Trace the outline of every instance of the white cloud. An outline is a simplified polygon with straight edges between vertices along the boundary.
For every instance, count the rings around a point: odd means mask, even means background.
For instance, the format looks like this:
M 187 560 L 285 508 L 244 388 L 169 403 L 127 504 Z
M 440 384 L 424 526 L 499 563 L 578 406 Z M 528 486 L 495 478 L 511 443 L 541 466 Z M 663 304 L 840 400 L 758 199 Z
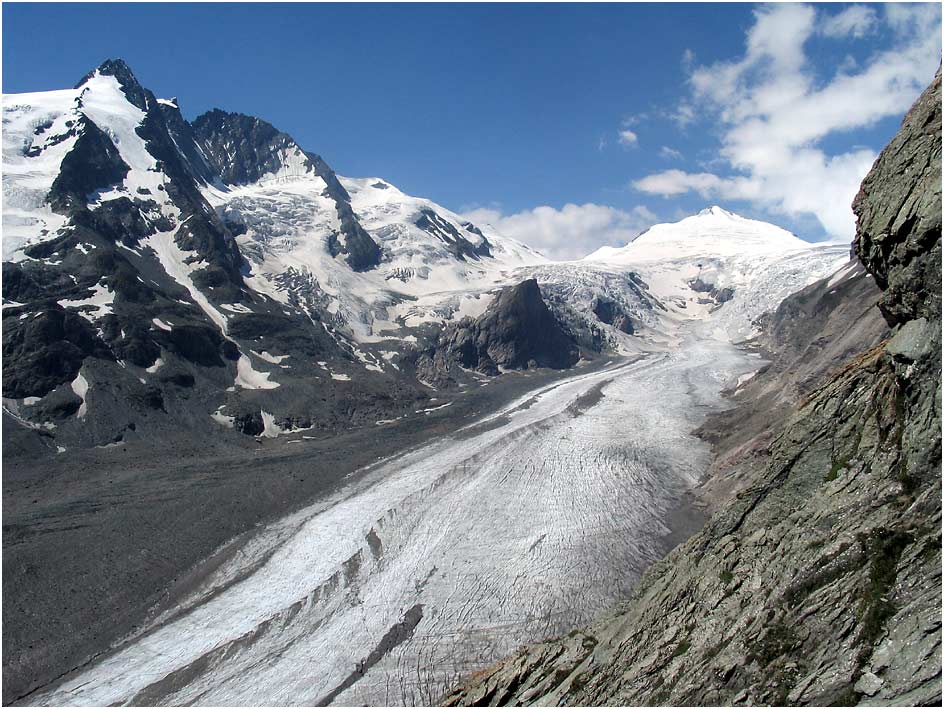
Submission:
M 850 36 L 858 39 L 873 31 L 877 23 L 877 16 L 875 10 L 863 5 L 853 5 L 838 13 L 823 20 L 820 25 L 820 32 L 828 37 L 839 37 Z
M 646 193 L 669 197 L 694 191 L 706 197 L 721 187 L 723 180 L 714 174 L 708 173 L 689 173 L 676 169 L 671 169 L 645 177 L 632 183 L 635 188 Z
M 690 75 L 691 97 L 682 100 L 678 110 L 686 117 L 703 116 L 721 127 L 720 157 L 733 173 L 729 175 L 668 170 L 636 180 L 632 186 L 647 193 L 673 196 L 692 191 L 704 196 L 748 200 L 759 207 L 798 218 L 812 214 L 832 237 L 849 238 L 855 233 L 851 202 L 877 154 L 862 147 L 828 154 L 820 144 L 825 137 L 871 126 L 883 118 L 902 115 L 930 81 L 940 61 L 940 6 L 886 6 L 885 20 L 898 37 L 893 46 L 873 54 L 858 69 L 844 65 L 824 81 L 814 72 L 804 46 L 814 32 L 840 17 L 846 34 L 864 30 L 867 14 L 846 15 L 849 9 L 818 23 L 817 10 L 807 5 L 780 4 L 757 9 L 742 58 L 693 68 Z
M 679 128 L 683 130 L 696 121 L 696 116 L 695 109 L 690 103 L 683 101 L 673 110 L 668 113 L 668 118 Z
M 619 130 L 619 143 L 625 147 L 636 147 L 638 144 L 638 137 L 636 133 L 628 129 Z
M 659 154 L 661 158 L 671 160 L 678 160 L 684 158 L 681 152 L 668 146 L 662 146 L 660 149 Z
M 488 223 L 503 234 L 528 244 L 555 260 L 571 260 L 581 258 L 602 246 L 623 246 L 657 221 L 657 216 L 644 206 L 638 206 L 628 211 L 597 204 L 587 203 L 582 205 L 567 204 L 559 210 L 545 205 L 506 216 L 496 208 L 482 208 L 466 211 L 461 216 L 475 223 Z

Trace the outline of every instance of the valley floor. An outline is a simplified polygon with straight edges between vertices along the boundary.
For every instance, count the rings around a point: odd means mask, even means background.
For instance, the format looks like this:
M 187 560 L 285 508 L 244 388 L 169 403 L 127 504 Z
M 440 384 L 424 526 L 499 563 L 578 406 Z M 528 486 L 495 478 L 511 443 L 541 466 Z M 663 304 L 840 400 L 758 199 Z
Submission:
M 493 662 L 519 646 L 580 627 L 625 597 L 645 569 L 703 522 L 700 512 L 688 504 L 688 493 L 709 465 L 709 446 L 690 435 L 708 413 L 727 406 L 720 393 L 759 363 L 731 345 L 691 333 L 677 350 L 613 363 L 543 386 L 473 424 L 374 466 L 323 500 L 267 526 L 238 548 L 187 598 L 103 660 L 74 675 L 52 691 L 30 697 L 30 703 L 104 705 L 119 702 L 185 704 L 434 704 L 460 676 Z

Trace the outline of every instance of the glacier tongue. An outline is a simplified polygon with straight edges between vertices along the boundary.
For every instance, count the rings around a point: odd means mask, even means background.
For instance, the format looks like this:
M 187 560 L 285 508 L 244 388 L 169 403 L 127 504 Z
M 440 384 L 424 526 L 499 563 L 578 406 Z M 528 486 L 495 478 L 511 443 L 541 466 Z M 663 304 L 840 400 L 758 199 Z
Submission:
M 624 596 L 646 567 L 666 552 L 667 517 L 705 470 L 709 450 L 689 434 L 708 410 L 722 406 L 719 391 L 759 365 L 727 344 L 689 335 L 681 349 L 589 372 L 549 386 L 517 401 L 485 423 L 383 463 L 332 498 L 267 527 L 183 605 L 191 609 L 160 624 L 37 700 L 44 704 L 110 704 L 115 702 L 229 704 L 433 704 L 460 674 L 483 667 L 523 643 L 563 632 L 586 622 Z

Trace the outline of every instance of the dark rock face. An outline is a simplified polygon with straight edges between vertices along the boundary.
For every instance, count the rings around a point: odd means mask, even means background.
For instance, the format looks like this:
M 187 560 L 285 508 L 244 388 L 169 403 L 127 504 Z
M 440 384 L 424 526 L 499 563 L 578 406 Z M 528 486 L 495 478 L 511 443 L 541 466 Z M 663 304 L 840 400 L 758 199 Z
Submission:
M 342 253 L 350 267 L 357 272 L 367 270 L 379 264 L 382 257 L 382 250 L 359 222 L 350 205 L 350 196 L 338 179 L 336 174 L 321 157 L 312 153 L 306 153 L 307 157 L 311 161 L 315 171 L 326 183 L 326 192 L 335 202 L 340 222 L 340 235 L 335 234 L 329 240 L 329 249 L 333 257 Z
M 622 310 L 616 302 L 610 299 L 602 297 L 597 297 L 592 304 L 592 309 L 594 313 L 600 320 L 600 321 L 613 326 L 625 333 L 630 334 L 634 334 L 634 327 L 631 318 L 625 313 Z
M 264 423 L 260 412 L 257 411 L 249 413 L 241 414 L 234 417 L 234 428 L 241 433 L 254 436 L 259 435 L 264 431 Z
M 868 302 L 879 295 L 863 272 L 854 273 L 834 289 L 825 280 L 788 299 L 767 322 L 769 346 L 776 348 L 776 360 L 740 400 L 753 419 L 773 410 L 773 427 L 755 426 L 738 440 L 737 417 L 713 425 L 721 454 L 708 486 L 727 474 L 729 494 L 713 501 L 719 509 L 703 530 L 650 569 L 627 604 L 590 628 L 524 650 L 474 677 L 445 699 L 447 704 L 697 705 L 939 705 L 941 701 L 941 360 L 941 328 L 940 287 L 940 73 L 909 114 L 890 148 L 877 161 L 854 205 L 859 218 L 856 251 L 882 290 L 880 308 L 894 329 L 892 338 L 876 344 L 886 331 Z M 770 410 L 762 405 L 785 389 L 788 401 Z
M 478 259 L 483 256 L 490 257 L 490 246 L 484 236 L 481 245 L 475 246 L 448 222 L 440 217 L 436 212 L 430 209 L 423 209 L 415 223 L 420 228 L 448 245 L 451 252 L 457 259 L 463 260 L 467 258 Z M 477 230 L 471 233 L 478 233 L 481 237 L 481 232 Z
M 898 134 L 879 157 L 852 205 L 858 218 L 854 249 L 885 292 L 878 304 L 890 326 L 898 326 L 883 355 L 883 362 L 892 368 L 903 400 L 903 413 L 914 421 L 903 433 L 902 456 L 898 473 L 907 486 L 940 485 L 941 467 L 941 301 L 942 279 L 941 252 L 941 69 L 905 118 Z M 937 512 L 940 517 L 940 497 Z
M 72 129 L 77 132 L 79 136 L 72 150 L 63 158 L 59 174 L 53 184 L 47 199 L 54 211 L 65 213 L 79 205 L 84 207 L 87 196 L 97 190 L 106 188 L 123 180 L 129 171 L 128 165 L 124 163 L 111 140 L 93 123 L 83 116 Z
M 238 185 L 252 183 L 268 174 L 277 172 L 282 166 L 285 154 L 299 149 L 290 136 L 278 130 L 270 124 L 255 117 L 214 109 L 195 119 L 192 125 L 194 132 L 204 147 L 204 151 L 215 172 L 225 184 Z M 312 167 L 308 164 L 305 171 L 312 171 Z
M 857 234 L 854 245 L 855 252 L 885 292 L 879 306 L 892 325 L 919 318 L 930 319 L 941 310 L 941 131 L 941 76 L 940 69 L 933 83 L 906 116 L 900 131 L 880 155 L 874 168 L 863 182 L 853 206 L 858 218 Z
M 204 152 L 198 148 L 198 137 L 193 127 L 183 117 L 175 100 L 173 107 L 164 103 L 159 104 L 159 109 L 169 134 L 177 146 L 188 171 L 204 183 L 211 184 L 220 178 L 205 156 Z
M 45 395 L 61 383 L 74 380 L 85 358 L 91 356 L 112 359 L 111 353 L 98 337 L 90 323 L 80 316 L 61 308 L 47 310 L 23 320 L 14 314 L 3 319 L 3 395 L 14 398 Z
M 734 295 L 734 288 L 726 287 L 719 288 L 715 285 L 704 281 L 699 277 L 688 282 L 691 289 L 697 292 L 705 293 L 713 300 L 715 304 L 720 305 L 732 299 Z
M 500 367 L 511 369 L 525 369 L 535 367 L 562 369 L 574 365 L 580 356 L 573 340 L 561 327 L 548 308 L 535 279 L 529 279 L 515 286 L 504 289 L 483 315 L 476 320 L 466 319 L 446 329 L 441 335 L 438 348 L 444 351 L 462 367 L 493 375 L 498 374 Z

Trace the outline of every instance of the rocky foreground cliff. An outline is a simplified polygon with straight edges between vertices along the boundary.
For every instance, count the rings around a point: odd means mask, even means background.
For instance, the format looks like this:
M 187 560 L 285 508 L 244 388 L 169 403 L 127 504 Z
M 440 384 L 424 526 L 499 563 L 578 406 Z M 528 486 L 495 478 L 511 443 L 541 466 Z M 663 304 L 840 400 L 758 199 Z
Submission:
M 774 347 L 774 364 L 738 397 L 742 422 L 767 410 L 766 424 L 716 435 L 719 459 L 705 488 L 719 509 L 703 530 L 650 569 L 629 601 L 592 626 L 529 648 L 474 676 L 445 699 L 446 704 L 686 705 L 691 704 L 940 705 L 941 689 L 941 72 L 904 119 L 901 130 L 879 157 L 854 203 L 858 221 L 854 250 L 866 273 L 856 263 L 837 281 L 824 281 L 785 301 L 768 325 L 767 344 Z M 885 323 L 876 318 L 875 297 Z

